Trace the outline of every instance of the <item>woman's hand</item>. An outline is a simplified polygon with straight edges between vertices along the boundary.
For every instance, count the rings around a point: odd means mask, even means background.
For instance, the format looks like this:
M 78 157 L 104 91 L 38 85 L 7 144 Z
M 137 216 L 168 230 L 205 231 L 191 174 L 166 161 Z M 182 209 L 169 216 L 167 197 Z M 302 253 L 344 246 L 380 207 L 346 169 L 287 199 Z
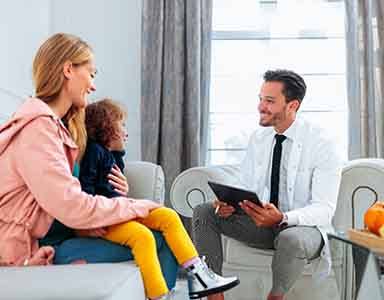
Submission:
M 116 192 L 117 192 L 123 196 L 127 196 L 129 190 L 129 186 L 126 178 L 124 175 L 117 166 L 118 165 L 114 165 L 111 170 L 111 172 L 108 176 L 109 182 L 114 188 Z
M 107 229 L 103 228 L 98 228 L 94 229 L 89 229 L 79 230 L 75 230 L 77 236 L 82 237 L 93 237 L 97 238 L 102 237 L 107 234 Z
M 26 260 L 25 264 L 26 266 L 45 265 L 50 265 L 52 264 L 55 252 L 54 248 L 50 246 L 46 246 L 39 248 L 38 251 L 37 251 L 30 260 Z

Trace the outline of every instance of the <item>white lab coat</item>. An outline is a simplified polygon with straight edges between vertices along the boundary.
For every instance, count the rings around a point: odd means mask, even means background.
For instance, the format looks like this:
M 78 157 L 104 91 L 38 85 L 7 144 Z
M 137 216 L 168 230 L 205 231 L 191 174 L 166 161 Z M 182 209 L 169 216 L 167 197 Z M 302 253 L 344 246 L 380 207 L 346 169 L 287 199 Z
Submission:
M 313 263 L 317 275 L 328 275 L 331 269 L 331 260 L 328 242 L 327 233 L 333 231 L 331 223 L 336 207 L 339 187 L 341 178 L 342 162 L 331 139 L 326 137 L 323 130 L 298 117 L 295 121 L 296 132 L 288 160 L 287 186 L 289 209 L 287 213 L 288 220 L 297 219 L 299 225 L 317 226 L 323 236 L 325 245 L 319 259 Z M 251 136 L 246 156 L 241 167 L 242 183 L 248 188 L 254 191 L 266 201 L 270 200 L 265 190 L 265 184 L 269 173 L 270 160 L 275 132 L 271 126 L 259 129 Z

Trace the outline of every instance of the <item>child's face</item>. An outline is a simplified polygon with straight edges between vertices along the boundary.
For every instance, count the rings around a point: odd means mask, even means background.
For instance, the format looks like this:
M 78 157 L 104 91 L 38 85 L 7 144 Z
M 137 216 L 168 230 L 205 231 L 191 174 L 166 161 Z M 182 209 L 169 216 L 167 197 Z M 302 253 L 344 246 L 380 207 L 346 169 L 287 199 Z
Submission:
M 116 133 L 109 144 L 109 146 L 108 148 L 112 151 L 120 151 L 124 150 L 124 145 L 127 140 L 128 135 L 126 129 L 125 124 L 125 120 L 118 120 L 116 126 L 117 124 L 116 129 L 117 129 Z

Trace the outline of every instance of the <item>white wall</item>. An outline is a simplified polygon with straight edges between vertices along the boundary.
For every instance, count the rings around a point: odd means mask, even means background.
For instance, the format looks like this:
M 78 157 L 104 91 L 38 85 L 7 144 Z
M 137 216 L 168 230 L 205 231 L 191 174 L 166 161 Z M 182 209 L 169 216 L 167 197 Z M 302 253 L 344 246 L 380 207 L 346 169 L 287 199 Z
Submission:
M 9 92 L 22 96 L 32 94 L 31 67 L 33 57 L 39 45 L 51 34 L 57 32 L 65 32 L 77 35 L 90 43 L 94 50 L 98 72 L 95 82 L 98 90 L 89 98 L 93 100 L 108 96 L 113 98 L 125 105 L 128 111 L 128 131 L 127 158 L 131 160 L 140 160 L 140 113 L 141 79 L 141 0 L 83 0 L 79 1 L 71 0 L 41 0 L 37 1 L 23 0 L 9 0 L 1 3 L 0 18 L 0 35 L 1 39 L 0 56 L 0 114 L 9 114 L 17 108 L 18 102 Z
M 10 0 L 6 1 L 2 0 L 0 12 L 0 37 L 1 41 L 0 52 L 0 117 L 4 116 L 8 116 L 15 110 L 22 100 L 13 95 L 24 96 L 31 95 L 33 90 L 32 87 L 31 72 L 33 55 L 36 51 L 40 42 L 49 35 L 49 0 L 39 0 L 39 6 L 36 1 L 20 0 Z

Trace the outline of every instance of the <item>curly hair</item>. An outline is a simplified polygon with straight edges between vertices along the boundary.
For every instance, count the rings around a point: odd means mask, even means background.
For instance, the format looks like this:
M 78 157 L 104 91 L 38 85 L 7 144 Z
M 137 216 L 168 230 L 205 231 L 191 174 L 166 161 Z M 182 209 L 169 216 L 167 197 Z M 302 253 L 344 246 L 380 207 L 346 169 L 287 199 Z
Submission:
M 118 122 L 126 119 L 127 114 L 124 108 L 120 104 L 109 98 L 106 98 L 90 104 L 86 108 L 85 121 L 87 133 L 88 137 L 98 143 L 104 146 L 108 146 L 111 141 L 118 135 Z

